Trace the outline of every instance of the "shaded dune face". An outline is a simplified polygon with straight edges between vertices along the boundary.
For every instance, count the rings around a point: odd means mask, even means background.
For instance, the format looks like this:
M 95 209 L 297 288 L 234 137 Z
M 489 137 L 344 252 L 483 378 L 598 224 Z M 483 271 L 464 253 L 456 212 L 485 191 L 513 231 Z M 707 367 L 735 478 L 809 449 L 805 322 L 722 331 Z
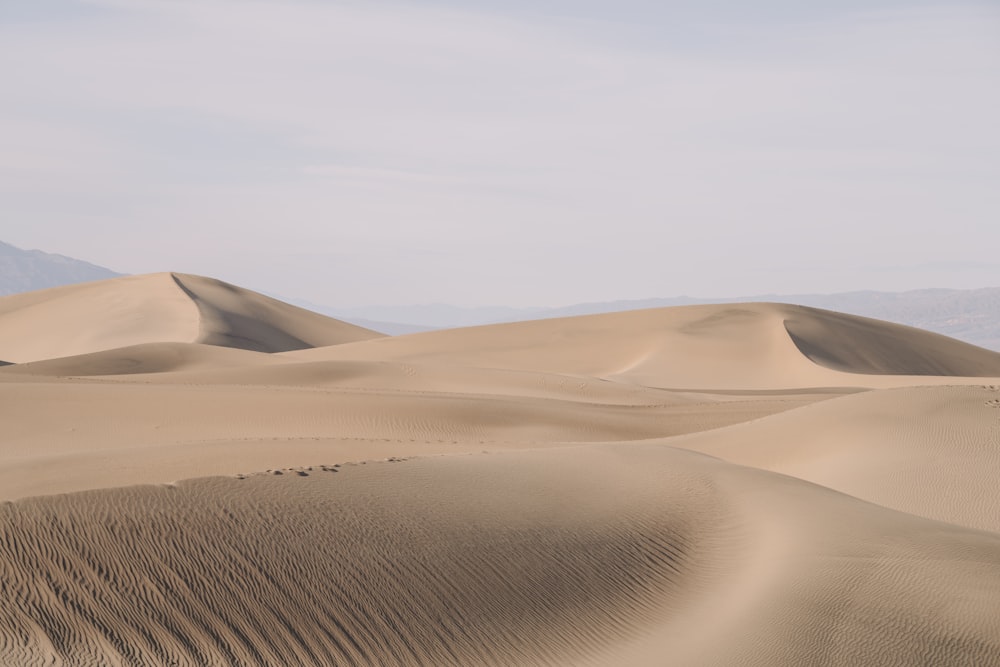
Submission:
M 212 279 L 183 274 L 162 273 L 118 278 L 0 297 L 0 358 L 23 362 L 84 354 L 148 343 L 199 343 L 264 352 L 276 352 L 379 338 L 382 334 L 299 308 L 248 290 Z
M 784 322 L 785 329 L 798 350 L 815 363 L 842 372 L 877 375 L 947 376 L 990 377 L 1000 375 L 1000 354 L 937 334 L 901 325 L 811 308 L 797 307 Z
M 1000 538 L 994 489 L 1000 463 L 1000 378 L 1000 355 L 914 329 L 812 309 L 774 304 L 692 306 L 489 326 L 387 338 L 209 278 L 157 273 L 0 299 L 0 357 L 19 362 L 0 371 L 0 500 L 0 577 L 0 665 L 274 665 L 567 666 L 1000 665 Z
M 375 359 L 428 364 L 444 363 L 582 375 L 627 383 L 666 388 L 739 389 L 743 390 L 843 386 L 887 386 L 899 375 L 901 384 L 913 384 L 912 377 L 991 377 L 1000 375 L 1000 354 L 927 332 L 884 322 L 784 304 L 750 303 L 735 305 L 686 306 L 504 324 L 431 332 L 287 353 L 288 358 L 303 362 Z
M 717 528 L 719 512 L 708 483 L 694 475 L 685 480 L 684 495 L 648 487 L 622 488 L 630 468 L 613 463 L 607 479 L 563 479 L 557 468 L 488 464 L 488 456 L 475 461 L 427 461 L 349 467 L 237 479 L 209 479 L 165 487 L 142 487 L 29 500 L 0 505 L 0 660 L 3 664 L 436 665 L 576 664 L 585 656 L 627 638 L 653 620 L 669 616 L 714 562 L 705 541 Z
M 201 321 L 200 334 L 196 342 L 211 345 L 263 352 L 279 352 L 379 338 L 381 334 L 305 310 L 215 279 L 176 273 L 171 275 L 172 280 L 197 306 Z

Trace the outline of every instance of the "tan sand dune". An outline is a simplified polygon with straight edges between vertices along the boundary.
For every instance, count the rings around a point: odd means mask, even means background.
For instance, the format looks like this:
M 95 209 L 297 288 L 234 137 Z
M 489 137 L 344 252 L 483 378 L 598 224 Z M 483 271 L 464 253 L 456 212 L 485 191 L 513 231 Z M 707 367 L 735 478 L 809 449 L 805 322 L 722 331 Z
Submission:
M 176 273 L 170 275 L 181 290 L 192 299 L 200 312 L 201 322 L 200 335 L 196 342 L 265 352 L 274 352 L 340 344 L 383 337 L 383 334 L 318 314 L 212 278 Z
M 234 479 L 205 479 L 167 487 L 143 487 L 34 499 L 0 506 L 0 660 L 8 664 L 475 665 L 909 665 L 920 664 L 985 665 L 1000 662 L 1000 535 L 971 531 L 892 512 L 806 483 L 661 446 L 583 448 L 428 459 Z
M 1000 354 L 913 328 L 808 308 L 781 304 L 740 304 L 676 307 L 505 324 L 421 333 L 336 347 L 290 352 L 286 356 L 302 361 L 368 359 L 431 363 L 466 363 L 471 365 L 583 375 L 631 382 L 647 386 L 700 389 L 774 389 L 800 387 L 887 386 L 918 383 L 908 376 L 1000 376 Z M 880 361 L 888 349 L 892 354 Z
M 4 446 L 0 450 L 0 499 L 253 471 L 271 468 L 416 455 L 550 446 L 576 442 L 639 440 L 688 433 L 754 419 L 826 398 L 829 394 L 732 397 L 695 396 L 652 390 L 643 395 L 628 387 L 595 396 L 579 388 L 559 393 L 557 389 L 521 392 L 517 384 L 496 382 L 495 394 L 460 393 L 458 383 L 441 392 L 357 388 L 366 378 L 351 378 L 352 387 L 307 385 L 314 378 L 305 373 L 293 384 L 211 384 L 202 381 L 221 372 L 121 376 L 114 380 L 58 379 L 10 373 L 16 366 L 0 372 L 0 409 L 5 419 Z M 160 377 L 175 377 L 176 383 L 164 382 Z
M 0 299 L 0 356 L 20 363 L 0 369 L 0 573 L 0 665 L 794 665 L 1000 665 L 1000 501 L 994 489 L 1000 470 L 1000 355 L 912 329 L 818 310 L 771 304 L 674 308 L 473 328 L 385 338 L 212 279 L 159 273 Z
M 259 294 L 215 280 L 181 274 L 161 273 L 138 276 L 130 276 L 0 297 L 0 357 L 16 363 L 76 355 L 151 342 L 195 342 L 269 352 L 377 338 L 380 334 L 292 306 Z
M 902 388 L 867 392 L 827 401 L 731 428 L 681 437 L 668 441 L 675 446 L 690 448 L 738 463 L 792 475 L 892 508 L 961 525 L 1000 532 L 1000 493 L 996 492 L 1000 474 L 1000 385 L 970 385 Z
M 283 355 L 272 355 L 190 344 L 155 344 L 148 346 L 136 346 L 87 355 L 22 364 L 0 372 L 0 380 L 11 374 L 45 377 L 94 377 L 163 384 L 208 384 L 310 387 L 334 387 L 431 393 L 510 395 L 623 405 L 653 405 L 728 401 L 734 403 L 792 402 L 798 404 L 862 390 L 850 388 L 818 388 L 814 390 L 710 391 L 673 390 L 574 375 L 444 364 L 427 364 L 384 361 L 325 361 L 301 362 Z
M 192 342 L 199 336 L 199 318 L 196 306 L 177 286 L 169 274 L 152 274 L 140 276 L 130 276 L 0 297 L 0 357 L 15 362 L 21 362 L 74 355 L 147 342 L 171 341 Z
M 168 343 L 146 343 L 79 355 L 21 363 L 0 371 L 5 375 L 46 377 L 135 375 L 146 374 L 160 374 L 235 367 L 242 369 L 253 366 L 282 363 L 280 359 L 267 354 L 238 349 L 192 343 Z
M 954 376 L 996 376 L 1000 354 L 938 334 L 907 326 L 813 308 L 786 306 L 785 328 L 797 348 L 815 363 L 843 372 L 882 375 Z

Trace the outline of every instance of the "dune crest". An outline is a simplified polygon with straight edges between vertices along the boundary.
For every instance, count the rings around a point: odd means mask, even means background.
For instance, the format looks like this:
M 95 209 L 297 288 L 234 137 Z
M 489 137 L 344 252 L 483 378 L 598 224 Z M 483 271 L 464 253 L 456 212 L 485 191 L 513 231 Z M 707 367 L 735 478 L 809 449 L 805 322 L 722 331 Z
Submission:
M 923 383 L 936 378 L 913 380 L 914 376 L 957 377 L 1000 377 L 1000 354 L 908 327 L 809 308 L 781 304 L 751 303 L 662 308 L 445 330 L 288 353 L 288 357 L 303 361 L 379 359 L 418 363 L 458 363 L 488 367 L 591 376 L 654 387 L 704 389 L 769 389 L 846 386 L 875 387 Z
M 277 352 L 353 342 L 383 337 L 379 333 L 306 310 L 254 292 L 214 279 L 174 272 L 171 276 L 176 285 L 195 302 L 201 316 L 200 333 L 195 342 L 262 352 Z
M 275 352 L 382 337 L 378 333 L 296 307 L 220 281 L 182 274 L 161 273 L 125 277 L 35 291 L 0 298 L 0 357 L 16 363 L 71 356 L 148 343 L 200 343 L 266 352 Z
M 590 447 L 572 449 L 429 459 L 229 479 L 196 480 L 169 487 L 144 487 L 29 500 L 0 506 L 0 593 L 19 604 L 0 606 L 0 658 L 23 666 L 61 660 L 71 664 L 493 665 L 748 664 L 909 664 L 928 654 L 943 664 L 987 664 L 1000 658 L 1000 618 L 977 613 L 981 601 L 1000 594 L 1000 536 L 963 530 L 889 512 L 796 480 L 741 468 L 669 447 Z M 909 613 L 946 592 L 967 601 L 925 617 Z M 108 506 L 131 507 L 129 514 L 106 515 Z M 929 547 L 935 559 L 915 558 Z M 899 641 L 920 638 L 902 650 Z
M 906 327 L 776 303 L 669 308 L 460 329 L 387 338 L 206 277 L 157 273 L 0 299 L 0 357 L 20 362 L 0 369 L 0 665 L 104 665 L 653 666 L 1000 665 L 1000 503 L 994 488 L 1000 475 L 1000 355 Z
M 98 376 L 157 374 L 183 371 L 228 368 L 242 368 L 279 363 L 269 355 L 232 348 L 226 348 L 196 343 L 167 342 L 163 343 L 145 343 L 78 355 L 20 363 L 4 372 L 8 375 L 27 375 L 39 377 Z
M 804 307 L 790 307 L 784 326 L 795 345 L 806 357 L 823 366 L 848 373 L 882 375 L 990 377 L 1000 375 L 1000 354 L 938 334 L 911 327 L 861 317 Z
M 792 475 L 892 508 L 967 527 L 1000 532 L 1000 497 L 995 490 L 1000 471 L 1000 385 L 967 385 L 959 386 L 910 387 L 852 394 L 733 427 L 672 438 L 667 443 L 717 456 L 728 461 Z

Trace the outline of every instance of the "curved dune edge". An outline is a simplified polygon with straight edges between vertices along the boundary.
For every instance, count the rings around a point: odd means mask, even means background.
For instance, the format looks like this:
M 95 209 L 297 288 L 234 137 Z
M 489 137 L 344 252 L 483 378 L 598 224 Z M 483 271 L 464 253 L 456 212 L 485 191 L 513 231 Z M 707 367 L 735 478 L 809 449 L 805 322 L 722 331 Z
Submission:
M 199 333 L 198 309 L 166 274 L 149 274 L 71 285 L 0 297 L 0 353 L 5 359 L 19 363 L 71 356 L 143 343 L 165 341 L 192 342 Z
M 732 427 L 669 438 L 668 444 L 713 455 L 732 462 L 795 476 L 877 504 L 937 520 L 1000 533 L 1000 495 L 995 491 L 1000 469 L 1000 384 L 985 385 L 929 386 L 877 390 L 839 397 Z
M 206 372 L 61 379 L 0 372 L 0 405 L 10 417 L 4 424 L 4 445 L 0 450 L 0 500 L 222 474 L 234 474 L 256 469 L 455 452 L 563 446 L 571 442 L 632 441 L 681 434 L 742 422 L 824 398 L 826 394 L 718 397 L 657 391 L 639 392 L 609 383 L 576 381 L 566 389 L 548 382 L 569 382 L 567 378 L 513 374 L 442 370 L 431 378 L 445 391 L 406 390 L 412 377 L 405 368 L 349 364 L 347 369 L 303 366 L 282 385 L 203 384 Z M 371 382 L 375 387 L 316 386 L 316 371 L 322 377 L 341 377 L 350 384 Z M 492 394 L 460 393 L 462 384 L 475 380 L 495 383 Z M 214 369 L 206 375 L 238 382 L 247 376 Z M 146 380 L 173 376 L 176 383 Z
M 383 338 L 383 334 L 319 314 L 216 279 L 187 274 L 170 273 L 171 280 L 195 303 L 200 315 L 200 333 L 195 342 L 225 347 L 272 353 Z
M 866 318 L 806 307 L 786 307 L 790 314 L 783 322 L 786 332 L 798 350 L 816 364 L 844 373 L 883 375 L 985 377 L 1000 377 L 1000 354 L 938 334 L 907 326 Z
M 803 482 L 661 446 L 588 446 L 569 450 L 447 457 L 232 479 L 199 479 L 164 487 L 142 487 L 33 499 L 0 505 L 0 661 L 6 664 L 89 664 L 640 665 L 910 664 L 931 658 L 938 664 L 989 664 L 1000 659 L 1000 622 L 994 604 L 1000 592 L 1000 536 L 960 529 L 892 512 Z M 933 603 L 935 615 L 912 615 Z
M 264 352 L 276 352 L 379 338 L 382 334 L 315 313 L 218 280 L 185 274 L 160 273 L 116 278 L 0 297 L 0 356 L 17 363 L 73 356 L 149 343 L 199 343 Z
M 7 375 L 28 375 L 40 377 L 91 377 L 173 373 L 184 371 L 232 368 L 237 367 L 241 368 L 280 363 L 269 355 L 258 352 L 193 343 L 169 342 L 140 344 L 71 356 L 22 363 L 3 372 Z
M 290 352 L 280 355 L 299 362 L 376 360 L 418 364 L 451 364 L 596 377 L 627 383 L 664 388 L 768 390 L 813 387 L 854 386 L 878 387 L 942 381 L 941 377 L 1000 377 L 1000 354 L 930 333 L 884 322 L 784 304 L 744 303 L 663 308 L 443 330 Z

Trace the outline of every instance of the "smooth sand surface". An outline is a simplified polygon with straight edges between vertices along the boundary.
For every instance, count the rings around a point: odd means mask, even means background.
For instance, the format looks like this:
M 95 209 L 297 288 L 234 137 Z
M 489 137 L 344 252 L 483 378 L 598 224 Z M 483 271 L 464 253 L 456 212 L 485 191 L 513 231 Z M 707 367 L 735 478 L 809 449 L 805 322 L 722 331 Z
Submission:
M 751 303 L 747 304 L 674 307 L 427 332 L 346 345 L 289 352 L 285 356 L 303 361 L 365 359 L 450 363 L 574 374 L 654 387 L 705 389 L 775 389 L 825 387 L 883 387 L 942 382 L 941 377 L 1000 377 L 1000 354 L 918 329 L 806 307 Z
M 159 273 L 0 298 L 0 358 L 21 362 L 0 369 L 0 665 L 1000 665 L 1000 355 L 915 329 L 813 309 L 771 304 L 684 307 L 471 328 L 386 338 L 209 278 Z
M 0 297 L 0 347 L 6 360 L 16 363 L 76 355 L 145 343 L 177 342 L 210 344 L 266 352 L 274 352 L 377 338 L 380 334 L 296 307 L 214 279 L 175 273 L 161 273 L 117 278 Z
M 671 444 L 704 452 L 734 462 L 793 475 L 892 508 L 960 525 L 1000 532 L 1000 384 L 901 388 L 846 396 L 752 423 L 672 440 Z

